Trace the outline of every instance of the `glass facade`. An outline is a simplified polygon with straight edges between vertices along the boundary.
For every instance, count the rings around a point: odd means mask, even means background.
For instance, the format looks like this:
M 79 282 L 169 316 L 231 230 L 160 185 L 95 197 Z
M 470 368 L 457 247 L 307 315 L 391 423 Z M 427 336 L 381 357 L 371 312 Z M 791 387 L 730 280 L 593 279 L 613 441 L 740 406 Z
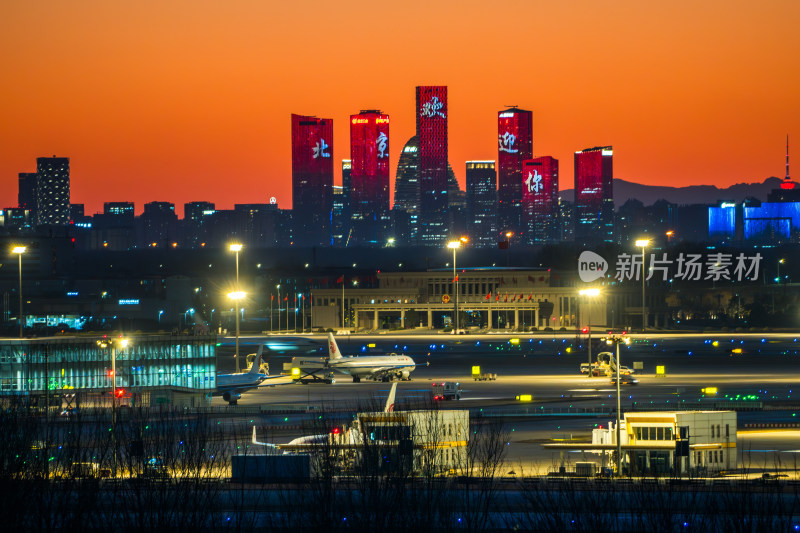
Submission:
M 494 246 L 497 239 L 497 223 L 496 219 L 497 203 L 497 178 L 495 161 L 467 161 L 466 166 L 466 222 L 467 232 L 473 246 L 482 247 L 489 247 Z
M 551 244 L 559 241 L 559 185 L 558 178 L 559 164 L 558 160 L 550 156 L 545 156 L 524 161 L 520 184 L 522 189 L 522 207 L 523 215 L 522 236 L 524 241 L 529 244 Z
M 708 207 L 708 219 L 709 237 L 716 238 L 733 238 L 735 234 L 735 229 L 736 209 L 734 204 L 724 204 L 719 207 Z
M 446 86 L 417 86 L 416 91 L 416 128 L 419 145 L 418 162 L 418 176 L 420 192 L 419 233 L 419 244 L 426 246 L 440 246 L 445 242 L 449 232 L 447 172 L 448 156 L 448 106 Z
M 350 203 L 354 242 L 361 244 L 375 244 L 383 241 L 387 229 L 385 225 L 389 215 L 389 116 L 376 111 L 363 111 L 357 115 L 351 115 L 350 120 L 351 170 L 350 175 Z
M 522 229 L 522 208 L 521 204 L 523 195 L 522 180 L 522 166 L 524 161 L 532 157 L 532 112 L 514 107 L 498 112 L 498 202 L 499 230 L 518 232 Z
M 776 241 L 787 241 L 797 236 L 800 231 L 800 202 L 779 202 L 773 203 L 765 202 L 757 207 L 744 207 L 744 239 L 754 239 L 771 242 Z
M 58 337 L 17 341 L 7 340 L 0 341 L 0 395 L 42 394 L 47 390 L 55 392 L 105 391 L 111 389 L 112 350 L 98 345 L 98 338 L 87 337 L 73 338 Z M 211 392 L 216 386 L 216 336 L 142 336 L 130 338 L 128 346 L 114 348 L 116 364 L 116 387 L 139 391 L 152 387 L 168 387 L 191 390 L 197 392 Z
M 576 152 L 574 156 L 575 204 L 575 241 L 584 244 L 596 244 L 604 242 L 614 242 L 613 160 L 613 150 L 611 146 L 590 148 Z
M 314 117 L 292 114 L 292 184 L 293 216 L 295 223 L 294 239 L 296 244 L 302 246 L 331 245 L 332 190 L 333 184 L 333 119 L 322 119 Z

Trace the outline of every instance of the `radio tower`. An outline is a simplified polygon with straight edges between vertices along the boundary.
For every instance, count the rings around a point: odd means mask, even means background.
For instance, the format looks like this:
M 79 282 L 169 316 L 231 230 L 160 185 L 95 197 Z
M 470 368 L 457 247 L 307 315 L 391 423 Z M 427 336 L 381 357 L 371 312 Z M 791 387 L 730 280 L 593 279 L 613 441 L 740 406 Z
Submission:
M 786 144 L 786 160 L 785 164 L 786 168 L 786 173 L 784 181 L 781 185 L 781 189 L 794 189 L 796 184 L 792 182 L 790 178 L 789 163 L 789 137 L 787 133 Z

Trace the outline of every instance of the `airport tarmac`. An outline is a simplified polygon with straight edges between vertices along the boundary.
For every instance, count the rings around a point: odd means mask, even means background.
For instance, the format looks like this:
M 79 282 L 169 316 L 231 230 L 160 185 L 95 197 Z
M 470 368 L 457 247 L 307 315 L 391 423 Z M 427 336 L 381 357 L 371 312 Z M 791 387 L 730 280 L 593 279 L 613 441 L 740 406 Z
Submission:
M 430 404 L 432 383 L 444 380 L 461 382 L 463 400 L 443 403 L 443 408 L 468 408 L 501 416 L 507 436 L 507 465 L 517 474 L 546 473 L 562 464 L 594 459 L 582 453 L 562 453 L 543 449 L 539 444 L 556 439 L 590 440 L 593 427 L 606 424 L 615 417 L 616 389 L 608 377 L 588 377 L 579 373 L 580 364 L 588 360 L 586 339 L 573 336 L 518 336 L 519 343 L 491 335 L 460 337 L 434 335 L 407 337 L 336 337 L 344 355 L 398 352 L 409 355 L 419 364 L 410 381 L 398 384 L 397 406 Z M 800 400 L 794 390 L 800 380 L 800 358 L 797 338 L 792 335 L 664 335 L 632 336 L 632 344 L 621 346 L 621 364 L 643 368 L 635 371 L 639 384 L 622 386 L 622 409 L 657 409 L 713 408 L 716 401 L 750 402 L 755 406 L 770 404 L 772 410 L 739 411 L 739 448 L 740 466 L 769 470 L 796 464 L 800 430 L 745 430 L 746 424 L 797 423 Z M 365 381 L 355 384 L 348 375 L 337 375 L 335 384 L 293 384 L 262 388 L 243 394 L 238 405 L 271 408 L 299 408 L 307 406 L 351 412 L 380 404 L 388 393 L 389 383 Z M 270 337 L 265 342 L 279 348 L 264 351 L 273 375 L 291 360 L 293 343 L 305 354 L 325 347 L 325 337 Z M 475 382 L 470 378 L 473 365 L 498 376 L 496 381 Z M 219 348 L 220 371 L 228 371 L 232 352 L 225 344 Z M 263 338 L 243 338 L 242 353 L 250 353 Z M 293 438 L 303 433 L 291 430 L 274 432 L 274 439 Z M 598 340 L 593 341 L 592 352 L 611 350 Z M 532 394 L 532 402 L 522 404 L 514 398 L 522 394 Z M 664 366 L 665 374 L 656 377 L 657 366 Z M 709 387 L 716 387 L 716 394 L 704 394 Z M 214 398 L 213 405 L 224 406 L 222 399 Z M 601 414 L 581 411 L 606 411 Z

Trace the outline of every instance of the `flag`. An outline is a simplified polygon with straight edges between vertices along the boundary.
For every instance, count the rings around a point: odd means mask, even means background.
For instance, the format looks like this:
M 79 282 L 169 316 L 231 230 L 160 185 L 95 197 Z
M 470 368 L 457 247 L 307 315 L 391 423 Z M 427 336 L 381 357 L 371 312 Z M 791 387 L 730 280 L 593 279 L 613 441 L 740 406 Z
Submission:
M 527 278 L 528 281 L 531 282 L 535 282 L 535 280 L 532 276 L 528 275 Z
M 284 301 L 287 302 L 288 300 L 288 295 L 284 297 Z
M 274 301 L 274 296 L 272 293 L 270 296 L 271 301 Z
M 490 292 L 486 295 L 485 300 L 490 300 L 491 296 L 491 292 Z
M 524 298 L 524 294 L 520 294 L 518 299 L 521 300 Z
M 458 281 L 458 275 L 455 275 L 457 276 L 453 279 L 453 283 L 457 283 Z
M 532 298 L 532 294 L 529 294 L 528 302 L 529 300 L 530 302 Z
M 499 291 L 496 295 L 496 300 L 495 300 L 496 302 L 499 301 Z
M 508 302 L 508 294 L 506 291 L 504 302 Z
M 339 279 L 338 277 L 336 283 L 344 283 L 344 276 L 340 276 Z

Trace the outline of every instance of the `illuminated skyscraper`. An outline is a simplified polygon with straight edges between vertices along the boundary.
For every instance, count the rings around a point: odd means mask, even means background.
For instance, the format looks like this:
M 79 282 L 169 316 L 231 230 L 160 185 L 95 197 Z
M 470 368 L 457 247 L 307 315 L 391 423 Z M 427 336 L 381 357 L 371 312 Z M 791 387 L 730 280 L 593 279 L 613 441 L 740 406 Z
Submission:
M 292 187 L 294 231 L 295 245 L 303 246 L 330 245 L 331 241 L 332 196 L 333 176 L 333 120 L 292 114 Z
M 441 246 L 446 241 L 449 231 L 447 175 L 448 153 L 448 119 L 447 86 L 417 86 L 416 91 L 416 128 L 419 145 L 418 174 L 420 193 L 419 236 L 419 244 L 426 246 Z
M 522 184 L 522 239 L 529 244 L 548 244 L 555 243 L 560 240 L 559 213 L 559 186 L 558 179 L 559 161 L 550 156 L 544 156 L 523 161 Z
M 495 165 L 495 161 L 466 161 L 466 229 L 471 243 L 477 247 L 493 247 L 497 240 L 497 224 L 496 220 L 497 202 L 497 177 Z
M 36 211 L 37 225 L 50 225 L 65 226 L 69 224 L 70 218 L 70 179 L 69 158 L 53 157 L 37 158 L 36 205 Z
M 351 170 L 350 175 L 350 203 L 354 241 L 359 244 L 373 244 L 382 243 L 388 230 L 389 210 L 389 116 L 377 111 L 367 110 L 350 117 Z
M 516 233 L 522 230 L 522 210 L 521 206 L 522 196 L 522 163 L 532 157 L 532 112 L 514 107 L 498 112 L 498 203 L 499 231 L 512 231 Z
M 590 148 L 575 152 L 574 156 L 575 202 L 575 243 L 594 244 L 605 242 L 614 242 L 613 155 L 613 150 L 611 146 Z

